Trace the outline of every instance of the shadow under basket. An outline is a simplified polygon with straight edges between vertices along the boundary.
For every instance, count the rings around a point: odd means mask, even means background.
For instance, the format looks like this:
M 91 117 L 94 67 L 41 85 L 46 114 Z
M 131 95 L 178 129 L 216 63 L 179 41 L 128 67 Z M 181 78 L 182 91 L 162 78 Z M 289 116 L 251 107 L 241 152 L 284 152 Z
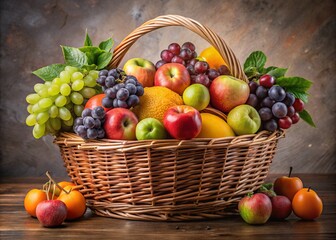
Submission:
M 73 182 L 77 184 L 87 200 L 87 205 L 97 214 L 102 216 L 134 220 L 175 221 L 218 218 L 228 215 L 237 213 L 237 204 L 244 195 L 259 188 L 266 177 L 277 147 L 278 140 L 284 136 L 284 132 L 280 130 L 272 132 L 263 131 L 256 134 L 233 137 L 210 139 L 175 140 L 171 139 L 162 140 L 128 141 L 103 139 L 86 141 L 74 134 L 63 132 L 55 139 L 55 143 L 59 146 L 67 171 Z M 227 64 L 232 76 L 248 82 L 247 78 L 238 60 L 232 51 L 218 35 L 205 26 L 192 19 L 174 15 L 166 15 L 147 21 L 133 31 L 114 49 L 113 56 L 108 68 L 116 68 L 128 50 L 142 35 L 163 27 L 176 26 L 182 26 L 194 32 L 214 46 Z M 226 119 L 225 115 L 215 110 L 222 118 Z
M 246 194 L 259 188 L 266 177 L 275 152 L 278 140 L 284 134 L 281 130 L 273 133 L 264 131 L 259 134 L 225 138 L 211 139 L 197 139 L 181 141 L 176 140 L 136 141 L 115 141 L 106 139 L 97 141 L 85 141 L 73 133 L 63 133 L 54 141 L 59 145 L 64 162 L 69 175 L 76 184 L 80 186 L 80 190 L 87 200 L 88 206 L 97 214 L 103 216 L 136 220 L 162 220 L 175 221 L 216 218 L 235 213 L 238 201 Z

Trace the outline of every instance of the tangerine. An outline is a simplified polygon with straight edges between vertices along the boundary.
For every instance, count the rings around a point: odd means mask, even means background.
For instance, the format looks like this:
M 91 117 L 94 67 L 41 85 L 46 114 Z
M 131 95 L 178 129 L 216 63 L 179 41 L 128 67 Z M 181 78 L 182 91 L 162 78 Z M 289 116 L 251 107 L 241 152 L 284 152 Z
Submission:
M 42 190 L 38 189 L 31 189 L 26 195 L 24 201 L 24 207 L 28 214 L 29 214 L 34 217 L 36 217 L 36 208 L 39 203 L 48 199 L 46 192 Z
M 67 215 L 66 220 L 71 220 L 79 218 L 83 216 L 86 210 L 86 204 L 85 197 L 79 191 L 71 189 L 74 187 L 70 186 L 66 186 L 64 189 L 68 192 L 62 191 L 61 193 L 57 199 L 62 201 L 67 207 L 68 212 Z
M 90 98 L 85 105 L 85 108 L 89 108 L 92 109 L 98 106 L 100 106 L 104 108 L 104 109 L 106 113 L 109 109 L 102 106 L 102 100 L 105 96 L 105 95 L 103 92 L 102 94 L 98 94 Z
M 292 205 L 293 211 L 296 216 L 305 220 L 312 220 L 319 217 L 321 214 L 323 209 L 323 205 L 322 201 L 319 197 L 316 192 L 309 188 L 303 188 L 296 193 L 292 201 Z
M 201 113 L 202 123 L 202 127 L 201 131 L 197 137 L 198 138 L 217 138 L 235 136 L 235 134 L 229 125 L 221 118 L 213 114 L 207 113 Z

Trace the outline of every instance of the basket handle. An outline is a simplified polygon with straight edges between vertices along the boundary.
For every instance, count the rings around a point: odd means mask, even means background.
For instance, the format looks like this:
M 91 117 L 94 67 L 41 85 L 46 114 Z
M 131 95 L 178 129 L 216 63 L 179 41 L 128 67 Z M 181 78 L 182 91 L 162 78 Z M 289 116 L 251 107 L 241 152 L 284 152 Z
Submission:
M 165 16 L 160 16 L 146 22 L 131 32 L 114 50 L 112 59 L 108 66 L 109 69 L 114 68 L 118 66 L 130 47 L 142 36 L 152 31 L 163 27 L 172 26 L 183 26 L 197 34 L 214 46 L 223 58 L 227 64 L 229 69 L 234 77 L 241 79 L 247 82 L 249 82 L 241 66 L 239 61 L 236 57 L 232 50 L 228 47 L 224 40 L 220 38 L 217 34 L 207 27 L 192 19 L 177 15 L 163 15 Z

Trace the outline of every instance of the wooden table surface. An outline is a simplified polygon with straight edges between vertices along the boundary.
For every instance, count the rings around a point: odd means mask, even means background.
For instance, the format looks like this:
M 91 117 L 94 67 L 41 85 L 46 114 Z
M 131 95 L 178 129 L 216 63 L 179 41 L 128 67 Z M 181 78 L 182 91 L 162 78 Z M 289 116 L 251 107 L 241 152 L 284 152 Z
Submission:
M 336 174 L 322 175 L 312 174 L 314 175 L 298 175 L 303 181 L 305 186 L 310 186 L 317 191 L 324 204 L 323 212 L 321 217 L 313 221 L 304 221 L 299 219 L 292 213 L 286 221 L 269 221 L 264 225 L 258 226 L 248 225 L 241 219 L 239 215 L 216 220 L 209 220 L 182 222 L 157 222 L 131 221 L 100 217 L 93 214 L 88 210 L 82 219 L 76 221 L 65 222 L 61 228 L 45 228 L 40 225 L 37 219 L 28 216 L 23 207 L 23 200 L 25 195 L 28 190 L 40 186 L 46 180 L 41 178 L 35 179 L 2 179 L 0 186 L 0 239 L 127 239 L 131 240 L 136 239 L 210 239 L 318 239 L 336 239 Z M 266 181 L 273 181 L 279 175 L 270 175 Z

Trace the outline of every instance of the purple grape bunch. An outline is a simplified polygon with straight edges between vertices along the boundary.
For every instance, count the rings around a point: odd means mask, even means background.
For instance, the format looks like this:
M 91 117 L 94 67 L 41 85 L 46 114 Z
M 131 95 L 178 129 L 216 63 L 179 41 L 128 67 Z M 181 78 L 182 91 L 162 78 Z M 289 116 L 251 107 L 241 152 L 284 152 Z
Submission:
M 259 82 L 253 81 L 249 81 L 250 94 L 246 104 L 253 106 L 258 112 L 262 122 L 262 128 L 265 130 L 272 131 L 272 132 L 280 128 L 287 129 L 291 127 L 291 125 L 296 123 L 299 121 L 300 117 L 298 113 L 302 111 L 304 107 L 303 101 L 297 98 L 290 92 L 286 92 L 284 88 L 276 84 L 276 78 L 267 74 L 260 77 Z
M 74 126 L 73 127 L 76 134 L 84 139 L 100 139 L 104 138 L 105 134 L 105 129 L 104 131 L 103 125 L 105 121 L 105 111 L 103 107 L 99 106 L 93 109 L 87 108 L 83 110 L 81 117 L 77 117 L 74 122 Z
M 139 97 L 144 94 L 144 89 L 141 83 L 137 79 L 137 78 L 131 75 L 127 75 L 123 70 L 119 68 L 108 70 L 105 69 L 100 71 L 98 79 L 96 80 L 98 84 L 102 86 L 105 96 L 102 100 L 102 105 L 106 108 L 124 108 L 129 109 L 139 104 L 140 100 Z

